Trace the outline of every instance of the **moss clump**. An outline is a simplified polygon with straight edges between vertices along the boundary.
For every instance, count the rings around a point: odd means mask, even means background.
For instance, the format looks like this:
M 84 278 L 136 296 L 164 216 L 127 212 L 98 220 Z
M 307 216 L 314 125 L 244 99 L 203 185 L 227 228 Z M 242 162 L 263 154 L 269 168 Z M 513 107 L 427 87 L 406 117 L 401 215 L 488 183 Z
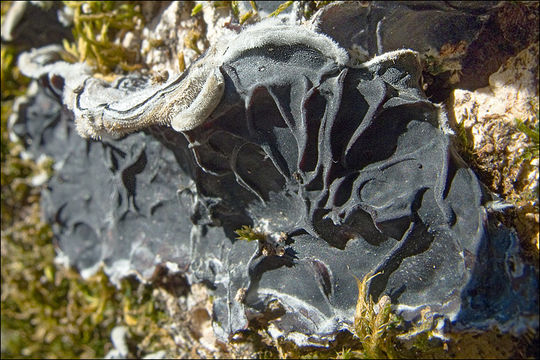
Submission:
M 159 351 L 167 350 L 174 355 L 176 346 L 171 333 L 167 330 L 175 320 L 168 316 L 165 304 L 157 299 L 153 294 L 154 290 L 157 286 L 147 284 L 143 284 L 132 277 L 123 279 L 120 291 L 121 297 L 119 308 L 122 314 L 121 323 L 126 324 L 129 330 L 128 337 L 128 344 L 130 344 L 131 356 L 137 357 L 141 357 L 147 354 Z
M 520 119 L 515 119 L 517 129 L 526 135 L 530 143 L 528 147 L 525 150 L 523 157 L 524 160 L 531 160 L 539 157 L 540 151 L 540 131 L 539 127 L 540 111 L 538 102 L 538 98 L 529 100 L 529 104 L 534 115 L 532 119 L 530 118 L 525 122 Z
M 2 265 L 1 275 L 2 281 L 2 358 L 41 358 L 74 357 L 78 358 L 103 357 L 110 346 L 108 337 L 117 317 L 115 292 L 104 273 L 100 273 L 88 280 L 83 280 L 75 271 L 58 268 L 54 263 L 55 252 L 50 227 L 40 222 L 37 195 L 33 194 L 34 202 L 23 207 L 14 215 L 11 226 L 2 227 L 1 243 Z
M 537 98 L 529 101 L 533 116 L 525 121 L 521 119 L 515 119 L 517 130 L 525 135 L 529 144 L 523 149 L 523 153 L 521 154 L 520 159 L 523 163 L 522 165 L 534 163 L 537 167 L 540 157 L 540 112 Z M 534 188 L 530 189 L 529 193 L 523 193 L 521 197 L 527 201 L 540 198 L 538 183 Z M 537 213 L 539 210 L 539 204 L 537 200 L 535 206 Z
M 56 253 L 51 228 L 40 220 L 40 187 L 33 186 L 32 179 L 44 172 L 50 175 L 52 171 L 52 161 L 36 163 L 21 157 L 23 145 L 9 140 L 7 125 L 15 97 L 25 94 L 29 80 L 23 77 L 15 65 L 15 60 L 20 50 L 16 45 L 2 44 L 1 49 L 1 251 L 2 262 L 1 273 L 2 292 L 1 312 L 2 318 L 1 327 L 2 337 L 1 358 L 103 358 L 111 348 L 110 334 L 113 327 L 121 324 L 130 325 L 129 336 L 132 342 L 129 357 L 141 356 L 154 350 L 170 347 L 170 337 L 160 328 L 166 313 L 154 304 L 154 299 L 147 294 L 152 290 L 132 292 L 137 285 L 132 282 L 123 284 L 122 289 L 118 290 L 110 284 L 108 277 L 101 271 L 88 279 L 83 279 L 77 272 L 54 263 Z M 2 2 L 2 16 L 6 13 L 11 3 Z M 90 4 L 90 6 L 113 6 L 109 4 Z
M 73 61 L 85 62 L 102 74 L 107 74 L 115 70 L 118 65 L 124 71 L 132 71 L 142 67 L 139 63 L 140 51 L 138 43 L 128 48 L 122 45 L 128 31 L 141 31 L 144 20 L 140 9 L 140 5 L 134 2 L 110 1 L 64 1 L 65 5 L 73 10 L 73 28 L 74 44 L 64 40 L 64 46 Z
M 266 241 L 266 234 L 265 234 L 257 229 L 253 229 L 252 227 L 245 225 L 243 225 L 242 228 L 235 230 L 235 233 L 239 236 L 235 239 L 241 240 L 248 241 L 248 242 L 258 240 L 263 242 Z
M 270 17 L 274 17 L 278 15 L 293 4 L 293 1 L 287 1 L 279 5 L 277 9 L 268 16 Z
M 356 278 L 358 289 L 358 299 L 356 307 L 354 322 L 354 331 L 356 336 L 361 341 L 364 355 L 369 358 L 394 357 L 396 353 L 393 329 L 400 323 L 400 319 L 391 311 L 391 302 L 389 296 L 383 295 L 376 305 L 370 295 L 368 295 L 367 286 L 368 282 L 373 278 L 380 274 L 367 273 L 362 280 Z
M 123 281 L 120 291 L 112 286 L 107 276 L 101 271 L 88 279 L 82 279 L 76 271 L 54 264 L 55 253 L 50 228 L 39 221 L 39 208 L 37 204 L 25 209 L 28 213 L 24 220 L 19 220 L 11 227 L 2 231 L 2 331 L 3 337 L 2 358 L 102 358 L 113 347 L 109 337 L 113 326 L 128 325 L 128 341 L 130 352 L 129 356 L 138 357 L 163 349 L 175 349 L 171 335 L 164 329 L 164 323 L 170 320 L 162 306 L 156 304 L 151 287 L 140 284 L 132 279 Z
M 252 8 L 243 13 L 240 11 L 239 1 L 213 1 L 212 4 L 215 8 L 230 8 L 230 13 L 237 22 L 242 25 L 246 23 L 254 23 L 261 20 L 261 19 L 257 5 L 255 1 L 249 1 L 250 7 Z M 333 1 L 315 1 L 311 0 L 302 2 L 300 15 L 306 20 L 307 20 L 318 10 L 332 2 Z M 292 5 L 293 5 L 294 1 L 285 1 L 280 3 L 274 11 L 267 16 L 269 18 L 278 16 Z M 193 6 L 191 13 L 191 16 L 197 16 L 202 10 L 204 5 L 202 3 L 198 3 Z

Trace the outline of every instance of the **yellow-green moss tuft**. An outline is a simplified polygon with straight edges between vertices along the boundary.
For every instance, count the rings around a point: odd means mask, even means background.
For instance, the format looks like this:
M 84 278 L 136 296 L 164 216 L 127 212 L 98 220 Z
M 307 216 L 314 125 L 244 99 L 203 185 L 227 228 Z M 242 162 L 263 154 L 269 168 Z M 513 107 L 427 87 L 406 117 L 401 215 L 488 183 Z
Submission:
M 126 35 L 130 31 L 141 31 L 144 21 L 139 4 L 133 2 L 111 1 L 65 1 L 64 4 L 73 10 L 73 29 L 74 43 L 64 40 L 64 48 L 72 58 L 67 60 L 85 62 L 102 74 L 107 74 L 114 71 L 118 65 L 123 71 L 131 71 L 143 67 L 139 63 L 140 50 L 137 43 L 135 48 L 128 48 L 122 45 Z

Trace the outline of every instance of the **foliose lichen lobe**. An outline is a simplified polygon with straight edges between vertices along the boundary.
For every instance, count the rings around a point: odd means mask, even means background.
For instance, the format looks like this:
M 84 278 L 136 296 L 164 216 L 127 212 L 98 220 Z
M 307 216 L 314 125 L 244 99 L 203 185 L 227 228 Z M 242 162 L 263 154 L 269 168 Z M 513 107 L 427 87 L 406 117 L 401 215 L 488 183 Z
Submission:
M 93 78 L 83 64 L 49 63 L 51 49 L 42 49 L 21 59 L 20 66 L 30 77 L 46 76 L 74 117 L 76 130 L 84 137 L 102 138 L 102 142 L 85 142 L 72 136 L 67 142 L 70 155 L 51 182 L 44 201 L 48 219 L 61 219 L 60 246 L 76 267 L 89 270 L 102 263 L 114 279 L 135 271 L 145 279 L 159 262 L 175 262 L 191 283 L 206 282 L 215 287 L 214 330 L 223 340 L 248 326 L 249 320 L 267 314 L 276 300 L 285 312 L 272 322 L 275 333 L 306 345 L 326 342 L 342 329 L 351 329 L 357 300 L 354 276 L 376 273 L 367 288 L 374 300 L 390 298 L 404 318 L 411 320 L 428 306 L 442 325 L 446 320 L 458 326 L 482 328 L 492 323 L 492 307 L 503 309 L 496 315 L 502 328 L 515 329 L 534 322 L 537 297 L 516 297 L 515 283 L 522 279 L 521 292 L 538 288 L 533 270 L 525 265 L 518 274 L 506 263 L 515 251 L 515 233 L 495 225 L 486 208 L 493 197 L 451 148 L 444 112 L 428 100 L 420 88 L 421 67 L 418 54 L 408 49 L 388 52 L 363 63 L 351 62 L 348 52 L 328 36 L 300 25 L 285 24 L 279 19 L 259 23 L 219 41 L 185 71 L 157 85 L 137 74 L 120 77 L 111 82 Z M 236 239 L 234 231 L 248 224 L 264 230 L 267 235 L 284 234 L 280 250 Z M 66 140 L 51 134 L 45 150 L 57 153 Z M 81 181 L 76 174 L 81 166 L 104 176 Z M 63 89 L 57 88 L 54 76 L 63 78 Z M 494 284 L 506 284 L 493 295 Z M 68 121 L 54 126 L 73 127 Z M 524 315 L 513 319 L 514 310 Z M 477 304 L 491 304 L 480 310 Z

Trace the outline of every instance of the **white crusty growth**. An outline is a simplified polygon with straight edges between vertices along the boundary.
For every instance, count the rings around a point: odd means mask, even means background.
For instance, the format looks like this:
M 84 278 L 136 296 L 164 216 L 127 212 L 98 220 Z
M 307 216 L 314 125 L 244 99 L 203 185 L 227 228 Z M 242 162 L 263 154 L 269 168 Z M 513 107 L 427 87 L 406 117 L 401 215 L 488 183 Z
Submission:
M 192 129 L 204 121 L 218 105 L 224 90 L 224 81 L 218 67 L 196 64 L 183 79 L 180 75 L 160 86 L 153 86 L 131 93 L 118 90 L 116 97 L 111 93 L 107 102 L 95 103 L 95 102 L 103 97 L 95 94 L 108 89 L 103 86 L 101 90 L 86 91 L 86 89 L 79 95 L 79 99 L 74 110 L 79 133 L 83 136 L 97 137 L 107 133 L 118 135 L 123 135 L 156 124 L 164 124 L 171 125 L 176 131 L 183 131 Z M 83 107 L 83 103 L 93 97 L 94 104 L 89 104 Z M 95 84 L 100 84 L 96 80 Z
M 280 19 L 271 19 L 255 24 L 237 36 L 231 43 L 224 56 L 223 63 L 237 58 L 243 52 L 249 49 L 273 45 L 278 46 L 302 44 L 315 49 L 329 58 L 333 59 L 338 65 L 343 66 L 347 64 L 349 56 L 346 50 L 340 47 L 337 43 L 327 36 L 310 30 L 302 26 L 289 25 L 282 23 Z
M 226 35 L 208 50 L 205 56 L 191 66 L 185 74 L 174 76 L 162 85 L 148 85 L 135 91 L 131 88 L 123 88 L 92 77 L 87 67 L 80 64 L 69 64 L 62 62 L 46 65 L 38 60 L 36 70 L 36 53 L 26 55 L 24 68 L 32 69 L 25 72 L 30 76 L 38 77 L 45 73 L 64 77 L 65 85 L 63 92 L 63 100 L 66 105 L 75 115 L 76 128 L 81 136 L 96 138 L 106 134 L 123 135 L 156 124 L 167 124 L 177 131 L 186 131 L 191 130 L 202 124 L 209 117 L 221 100 L 225 86 L 223 76 L 220 70 L 221 65 L 238 57 L 246 50 L 273 45 L 278 46 L 301 44 L 313 48 L 341 66 L 345 66 L 349 59 L 347 52 L 330 38 L 301 26 L 284 24 L 278 19 L 270 19 L 249 27 L 237 36 Z
M 224 82 L 223 77 L 218 68 L 214 68 L 210 73 L 199 94 L 189 105 L 185 110 L 176 114 L 173 113 L 173 116 L 170 123 L 173 129 L 177 131 L 185 131 L 190 130 L 196 127 L 209 117 L 212 112 L 219 103 L 224 91 Z

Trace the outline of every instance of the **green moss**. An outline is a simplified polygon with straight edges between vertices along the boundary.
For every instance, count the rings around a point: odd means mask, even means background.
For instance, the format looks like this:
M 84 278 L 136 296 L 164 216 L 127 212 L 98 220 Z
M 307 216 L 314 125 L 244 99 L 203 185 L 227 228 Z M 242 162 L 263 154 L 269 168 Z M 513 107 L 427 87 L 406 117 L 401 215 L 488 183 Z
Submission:
M 107 276 L 101 271 L 87 280 L 82 279 L 76 271 L 54 264 L 55 252 L 50 228 L 39 221 L 40 211 L 36 202 L 23 208 L 24 216 L 19 216 L 11 226 L 2 229 L 2 331 L 3 335 L 2 358 L 88 358 L 103 357 L 112 347 L 109 337 L 113 327 L 124 324 L 128 326 L 134 357 L 171 347 L 174 343 L 171 337 L 163 327 L 169 319 L 162 305 L 157 305 L 151 295 L 152 289 L 135 281 L 123 281 L 120 291 L 111 285 Z
M 244 24 L 246 22 L 250 19 L 257 14 L 254 10 L 250 10 L 240 16 L 240 24 Z
M 65 60 L 85 62 L 102 74 L 107 74 L 115 70 L 117 66 L 126 71 L 131 71 L 142 67 L 139 63 L 140 48 L 127 48 L 112 41 L 119 40 L 121 44 L 128 31 L 140 31 L 144 20 L 140 10 L 140 5 L 134 2 L 110 1 L 65 1 L 64 4 L 74 10 L 73 29 L 74 42 L 70 43 L 64 39 L 64 48 L 71 57 Z
M 528 119 L 527 124 L 521 119 L 515 119 L 517 131 L 518 130 L 524 134 L 525 134 L 529 142 L 529 146 L 526 147 L 522 155 L 522 160 L 528 161 L 539 158 L 540 148 L 540 129 L 539 127 L 540 123 L 539 119 L 540 119 L 539 105 L 537 99 L 533 99 L 529 101 L 532 111 L 535 115 L 532 119 Z
M 349 348 L 342 348 L 342 350 L 340 352 L 336 353 L 336 359 L 350 359 L 354 358 L 354 352 Z
M 57 267 L 54 263 L 55 252 L 50 228 L 41 222 L 38 201 L 20 208 L 23 213 L 13 214 L 14 220 L 11 226 L 2 227 L 2 302 L 1 306 L 3 342 L 2 349 L 2 357 L 11 358 L 103 357 L 110 346 L 108 336 L 116 320 L 114 290 L 109 283 L 107 278 L 101 273 L 85 281 L 74 271 Z
M 199 13 L 202 9 L 203 5 L 202 3 L 197 3 L 199 4 L 196 4 L 193 8 L 191 12 L 191 16 L 194 16 Z
M 264 233 L 254 229 L 249 226 L 243 224 L 242 228 L 235 230 L 235 232 L 238 236 L 236 239 L 242 240 L 250 242 L 251 241 L 259 240 L 263 242 L 266 241 L 266 236 Z
M 274 17 L 278 15 L 286 9 L 293 4 L 293 1 L 287 1 L 279 5 L 277 9 L 268 16 L 270 17 Z
M 249 1 L 251 9 L 244 13 L 240 13 L 239 1 L 213 1 L 212 4 L 215 8 L 229 8 L 232 16 L 237 19 L 240 24 L 243 24 L 249 21 L 254 21 L 259 20 L 257 7 L 255 1 Z M 197 4 L 192 11 L 192 16 L 198 13 L 202 10 L 202 4 Z
M 167 313 L 165 304 L 155 298 L 153 292 L 156 287 L 148 284 L 143 284 L 132 277 L 122 280 L 121 293 L 122 294 L 119 306 L 122 312 L 122 323 L 128 326 L 129 331 L 128 338 L 128 342 L 133 350 L 132 356 L 140 357 L 146 354 L 166 349 L 173 353 L 176 347 L 173 337 L 167 330 L 174 321 Z
M 436 75 L 440 74 L 445 71 L 445 69 L 443 65 L 441 60 L 432 55 L 426 54 L 423 55 L 424 63 L 424 67 L 425 71 L 432 75 L 436 76 Z
M 131 357 L 140 356 L 158 349 L 170 348 L 170 335 L 160 328 L 168 318 L 162 308 L 155 305 L 149 289 L 129 296 L 128 285 L 124 284 L 121 290 L 114 288 L 105 274 L 101 271 L 89 279 L 82 279 L 78 272 L 53 263 L 56 255 L 52 233 L 49 226 L 41 222 L 39 205 L 41 188 L 32 186 L 32 178 L 44 172 L 51 176 L 53 161 L 47 160 L 39 164 L 21 157 L 23 145 L 9 140 L 7 125 L 15 97 L 24 94 L 29 80 L 23 77 L 15 65 L 15 60 L 20 50 L 17 46 L 2 44 L 1 51 L 1 220 L 1 247 L 2 265 L 1 269 L 2 297 L 1 308 L 2 358 L 101 358 L 113 347 L 109 337 L 113 326 L 127 324 L 127 319 L 134 321 L 129 328 L 133 352 Z M 109 10 L 128 21 L 132 18 L 121 14 L 123 10 L 129 14 L 129 8 L 121 4 Z M 102 22 L 104 26 L 107 21 L 101 17 L 91 19 L 82 17 L 79 27 L 89 29 L 84 23 Z M 2 17 L 11 5 L 2 1 Z M 112 4 L 90 4 L 90 6 L 112 7 Z
M 392 330 L 400 323 L 400 319 L 392 313 L 390 299 L 388 296 L 382 296 L 377 305 L 377 310 L 373 299 L 368 294 L 367 287 L 370 280 L 380 274 L 367 273 L 362 280 L 355 277 L 358 287 L 358 297 L 354 320 L 354 332 L 357 338 L 361 341 L 364 355 L 369 358 L 395 357 L 396 351 L 394 346 L 396 333 Z
M 107 276 L 101 271 L 85 281 L 76 271 L 56 266 L 53 261 L 55 255 L 50 228 L 39 221 L 39 208 L 36 204 L 24 221 L 19 221 L 12 227 L 2 232 L 2 252 L 3 256 L 2 277 L 2 330 L 4 343 L 2 347 L 2 358 L 22 357 L 27 358 L 88 358 L 103 357 L 112 347 L 109 337 L 113 327 L 124 324 L 128 326 L 133 357 L 171 347 L 174 343 L 170 335 L 162 327 L 166 321 L 171 321 L 163 309 L 156 306 L 149 287 L 133 281 L 125 281 L 119 291 L 111 285 Z
M 516 129 L 526 135 L 529 143 L 523 150 L 523 152 L 520 157 L 522 171 L 531 166 L 531 162 L 535 161 L 537 167 L 538 165 L 540 150 L 540 131 L 539 124 L 540 124 L 538 112 L 538 105 L 536 104 L 535 111 L 537 115 L 529 121 L 529 125 L 519 119 L 516 119 Z M 535 204 L 533 205 L 537 214 L 540 208 L 540 204 L 538 200 L 540 196 L 540 189 L 537 183 L 533 188 L 524 191 L 519 194 L 519 200 L 515 202 L 519 205 L 528 202 Z
M 21 159 L 19 155 L 23 148 L 20 144 L 10 142 L 7 127 L 8 118 L 9 118 L 15 97 L 24 94 L 28 81 L 20 72 L 15 65 L 15 60 L 18 54 L 17 46 L 1 44 L 1 51 L 1 144 L 1 210 L 2 214 L 1 219 L 2 229 L 15 221 L 14 214 L 22 207 L 31 203 L 36 195 L 36 191 L 32 192 L 29 185 L 31 176 L 36 175 L 39 170 L 39 166 L 29 161 Z M 10 3 L 2 2 L 2 16 L 8 11 Z

